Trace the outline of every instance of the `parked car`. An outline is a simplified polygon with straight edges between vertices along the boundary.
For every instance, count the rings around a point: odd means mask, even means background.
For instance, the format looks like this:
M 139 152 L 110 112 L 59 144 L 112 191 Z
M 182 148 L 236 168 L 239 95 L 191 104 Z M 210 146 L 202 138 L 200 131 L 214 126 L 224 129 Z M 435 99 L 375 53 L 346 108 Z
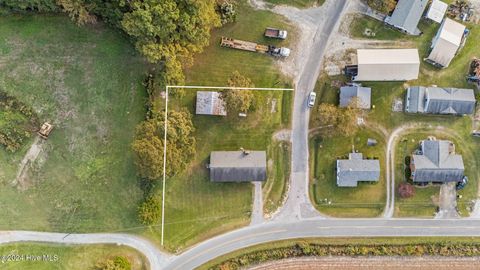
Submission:
M 314 106 L 315 104 L 316 97 L 316 93 L 314 92 L 310 92 L 308 99 L 308 107 L 310 107 L 310 108 Z

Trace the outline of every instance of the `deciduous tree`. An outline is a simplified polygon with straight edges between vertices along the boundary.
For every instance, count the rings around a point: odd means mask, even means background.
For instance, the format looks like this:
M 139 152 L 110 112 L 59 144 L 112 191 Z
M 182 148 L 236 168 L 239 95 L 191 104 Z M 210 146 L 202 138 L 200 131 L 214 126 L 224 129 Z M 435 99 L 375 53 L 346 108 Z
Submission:
M 152 118 L 143 122 L 137 127 L 135 139 L 132 146 L 135 155 L 135 162 L 140 176 L 152 180 L 157 179 L 163 175 L 164 145 L 164 132 L 165 116 L 164 112 L 159 113 L 153 112 Z M 173 110 L 168 112 L 167 130 L 166 175 L 171 176 L 184 170 L 188 164 L 193 159 L 196 143 L 195 139 L 193 136 L 194 129 L 190 114 L 187 110 L 175 111 Z
M 222 92 L 222 98 L 226 103 L 227 107 L 229 111 L 233 111 L 235 114 L 239 112 L 246 113 L 252 108 L 254 100 L 254 95 L 253 91 L 249 90 L 237 89 L 227 89 Z M 229 87 L 238 87 L 251 88 L 255 87 L 251 80 L 241 74 L 236 70 L 229 79 L 227 83 Z
M 141 223 L 147 225 L 151 225 L 157 223 L 161 215 L 161 202 L 159 198 L 155 196 L 150 196 L 145 199 L 145 201 L 139 206 L 138 213 L 138 217 Z

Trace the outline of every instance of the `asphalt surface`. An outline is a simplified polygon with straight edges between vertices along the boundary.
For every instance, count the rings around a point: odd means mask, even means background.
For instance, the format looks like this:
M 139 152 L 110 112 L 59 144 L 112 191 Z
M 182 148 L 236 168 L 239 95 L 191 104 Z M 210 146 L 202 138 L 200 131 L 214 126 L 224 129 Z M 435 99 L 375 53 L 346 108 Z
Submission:
M 418 219 L 316 219 L 314 220 L 304 220 L 300 222 L 278 223 L 273 222 L 241 229 L 216 237 L 201 243 L 190 249 L 171 261 L 165 269 L 174 270 L 193 269 L 209 261 L 225 254 L 251 246 L 269 242 L 288 239 L 322 237 L 414 237 L 437 236 L 480 236 L 480 219 L 456 219 L 450 220 Z
M 326 49 L 329 44 L 329 40 L 332 34 L 336 32 L 338 28 L 343 14 L 347 8 L 348 0 L 337 0 L 328 5 L 328 11 L 324 12 L 329 16 L 325 18 L 319 18 L 318 28 L 315 34 L 313 44 L 310 49 L 308 59 L 303 68 L 296 83 L 292 125 L 292 170 L 289 188 L 285 205 L 274 218 L 275 220 L 286 221 L 290 221 L 320 216 L 311 203 L 308 190 L 309 182 L 309 160 L 308 137 L 310 110 L 307 105 L 308 95 L 314 88 L 321 70 Z

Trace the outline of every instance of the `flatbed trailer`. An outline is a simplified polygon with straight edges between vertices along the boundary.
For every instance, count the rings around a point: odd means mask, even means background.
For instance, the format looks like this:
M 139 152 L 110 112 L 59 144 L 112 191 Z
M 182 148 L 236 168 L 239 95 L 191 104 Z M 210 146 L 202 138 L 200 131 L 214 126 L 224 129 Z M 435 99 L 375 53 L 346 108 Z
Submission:
M 236 49 L 241 50 L 266 54 L 269 54 L 273 56 L 287 57 L 290 53 L 290 49 L 286 48 L 278 48 L 274 46 L 270 45 L 265 45 L 259 44 L 252 42 L 235 39 L 226 37 L 222 37 L 220 45 L 223 47 Z

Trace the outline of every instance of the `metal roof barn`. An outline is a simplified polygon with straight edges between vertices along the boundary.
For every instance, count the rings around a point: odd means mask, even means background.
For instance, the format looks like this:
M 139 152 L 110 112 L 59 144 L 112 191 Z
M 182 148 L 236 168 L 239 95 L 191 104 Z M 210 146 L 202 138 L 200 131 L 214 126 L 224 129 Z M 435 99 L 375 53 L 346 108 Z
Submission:
M 267 160 L 265 151 L 216 151 L 211 152 L 209 170 L 210 168 L 210 180 L 213 182 L 238 182 L 261 181 L 265 181 L 267 177 Z
M 448 66 L 456 54 L 462 42 L 466 27 L 463 25 L 453 20 L 446 18 L 437 33 L 432 42 L 432 50 L 429 55 L 427 59 L 430 61 L 443 67 L 448 67 Z
M 442 23 L 442 21 L 448 8 L 448 4 L 445 3 L 439 0 L 433 0 L 427 13 L 426 17 L 438 23 Z
M 353 79 L 355 81 L 405 81 L 417 79 L 418 77 L 420 66 L 420 59 L 417 49 L 357 49 L 358 73 Z

